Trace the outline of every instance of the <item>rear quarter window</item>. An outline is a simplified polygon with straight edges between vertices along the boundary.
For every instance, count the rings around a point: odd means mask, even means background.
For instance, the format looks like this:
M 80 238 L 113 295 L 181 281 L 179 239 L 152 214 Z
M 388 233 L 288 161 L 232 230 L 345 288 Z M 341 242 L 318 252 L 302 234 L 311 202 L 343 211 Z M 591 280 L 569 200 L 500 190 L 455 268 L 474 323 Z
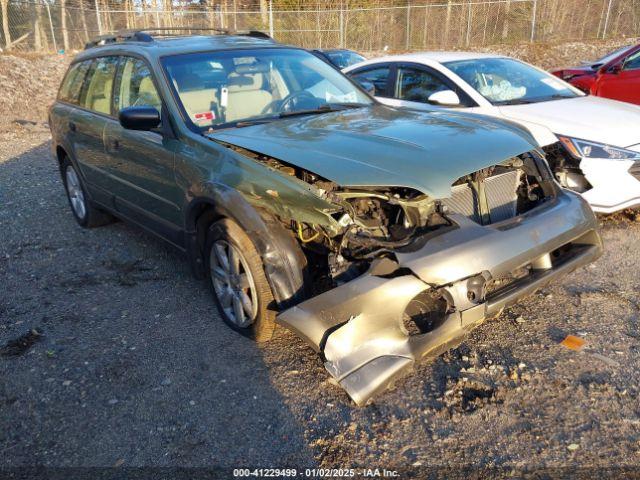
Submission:
M 78 102 L 84 79 L 91 63 L 91 61 L 86 61 L 74 64 L 72 64 L 62 82 L 58 95 L 58 100 L 70 103 L 77 104 Z

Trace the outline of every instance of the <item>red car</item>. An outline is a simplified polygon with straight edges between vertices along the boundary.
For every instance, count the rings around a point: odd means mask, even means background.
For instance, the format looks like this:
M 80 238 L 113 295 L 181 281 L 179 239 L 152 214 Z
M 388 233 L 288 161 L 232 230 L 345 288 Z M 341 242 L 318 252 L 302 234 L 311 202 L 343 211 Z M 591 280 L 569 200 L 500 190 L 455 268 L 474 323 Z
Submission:
M 632 103 L 640 104 L 640 44 L 623 47 L 610 53 L 604 57 L 592 63 L 586 63 L 580 66 L 557 70 L 552 73 L 587 93 L 594 95 Z

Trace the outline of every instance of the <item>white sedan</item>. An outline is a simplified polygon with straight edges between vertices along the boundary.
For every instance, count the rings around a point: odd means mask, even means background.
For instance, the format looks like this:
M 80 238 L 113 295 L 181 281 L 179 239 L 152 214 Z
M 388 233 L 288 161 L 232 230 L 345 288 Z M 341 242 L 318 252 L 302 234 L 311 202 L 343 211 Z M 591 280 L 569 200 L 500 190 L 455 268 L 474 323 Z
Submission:
M 392 106 L 424 110 L 443 108 L 456 108 L 518 122 L 528 128 L 544 148 L 550 165 L 563 186 L 579 192 L 587 199 L 595 211 L 609 213 L 626 208 L 640 206 L 640 106 L 587 95 L 549 73 L 518 60 L 499 55 L 458 52 L 429 52 L 377 58 L 349 67 L 344 72 L 371 90 L 379 101 Z M 559 141 L 549 139 L 549 131 L 553 132 Z

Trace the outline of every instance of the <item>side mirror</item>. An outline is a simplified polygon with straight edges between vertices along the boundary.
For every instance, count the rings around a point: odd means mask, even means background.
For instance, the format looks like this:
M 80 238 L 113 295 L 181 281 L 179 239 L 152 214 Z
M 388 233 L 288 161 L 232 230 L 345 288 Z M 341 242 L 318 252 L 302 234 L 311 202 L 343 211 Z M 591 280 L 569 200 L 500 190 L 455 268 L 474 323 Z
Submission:
M 445 106 L 458 106 L 461 104 L 459 96 L 455 92 L 451 90 L 442 90 L 434 93 L 428 97 L 428 102 L 433 104 Z
M 135 130 L 147 131 L 152 129 L 158 127 L 161 121 L 160 113 L 156 108 L 145 106 L 136 106 L 122 109 L 119 113 L 119 121 L 122 127 L 126 129 Z
M 599 73 L 603 74 L 604 73 L 608 73 L 616 75 L 620 73 L 622 69 L 622 64 L 618 63 L 608 67 L 606 66 L 605 66 L 601 68 Z
M 375 96 L 375 85 L 371 82 L 367 80 L 357 80 L 358 83 L 364 91 L 365 90 L 371 97 Z

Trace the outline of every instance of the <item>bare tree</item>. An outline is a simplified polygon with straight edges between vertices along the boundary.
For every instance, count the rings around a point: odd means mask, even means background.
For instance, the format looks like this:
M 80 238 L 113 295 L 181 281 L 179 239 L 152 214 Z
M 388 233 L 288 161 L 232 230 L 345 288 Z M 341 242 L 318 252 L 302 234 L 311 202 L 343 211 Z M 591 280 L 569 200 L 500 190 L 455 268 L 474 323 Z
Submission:
M 510 5 L 510 0 L 507 0 L 504 6 L 505 6 L 504 21 L 503 25 L 502 38 L 504 40 L 506 40 L 508 36 L 509 32 L 509 25 L 510 21 L 509 16 L 511 4 Z
M 87 28 L 84 0 L 79 0 L 81 20 L 84 34 L 84 42 L 88 42 L 89 38 L 88 27 Z
M 66 9 L 66 0 L 60 0 L 60 7 L 61 27 L 63 38 L 63 43 L 65 52 L 69 49 L 69 41 L 67 28 Z
M 10 50 L 12 45 L 11 41 L 11 37 L 9 28 L 8 9 L 8 0 L 0 0 L 0 8 L 2 16 L 2 24 L 3 32 L 5 43 L 6 50 Z
M 259 4 L 260 4 L 261 19 L 263 25 L 267 25 L 269 20 L 268 19 L 268 0 L 260 0 Z

